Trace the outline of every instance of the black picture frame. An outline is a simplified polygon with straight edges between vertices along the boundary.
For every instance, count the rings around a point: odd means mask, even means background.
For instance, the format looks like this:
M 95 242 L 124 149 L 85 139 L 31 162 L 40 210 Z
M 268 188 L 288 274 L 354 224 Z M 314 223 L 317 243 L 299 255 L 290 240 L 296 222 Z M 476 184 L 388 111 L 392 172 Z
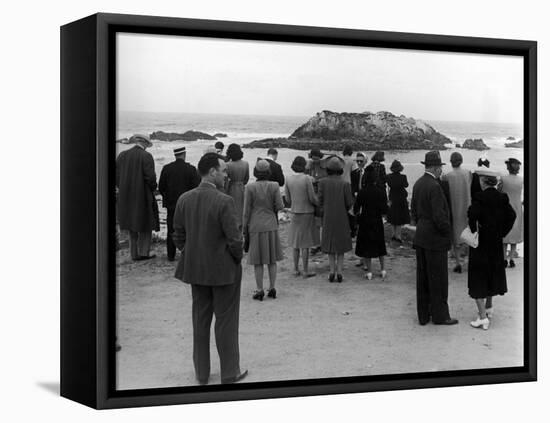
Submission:
M 536 268 L 537 220 L 536 178 L 537 148 L 537 43 L 526 41 L 279 25 L 99 13 L 61 27 L 61 393 L 65 397 L 97 409 L 345 393 L 533 381 L 537 379 L 537 322 L 536 318 L 537 278 Z M 114 252 L 114 195 L 113 191 L 115 123 L 115 59 L 114 40 L 117 32 L 128 32 L 269 41 L 358 46 L 522 56 L 524 60 L 524 95 L 525 179 L 524 201 L 528 210 L 525 216 L 526 229 L 524 280 L 524 365 L 520 367 L 407 374 L 206 386 L 115 391 L 113 382 L 115 361 Z

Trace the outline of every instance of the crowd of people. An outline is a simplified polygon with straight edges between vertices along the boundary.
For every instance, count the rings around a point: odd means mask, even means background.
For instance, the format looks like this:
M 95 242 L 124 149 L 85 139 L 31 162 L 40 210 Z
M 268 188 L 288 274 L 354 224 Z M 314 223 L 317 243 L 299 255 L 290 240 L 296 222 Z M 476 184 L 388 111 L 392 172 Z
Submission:
M 372 258 L 379 260 L 381 279 L 388 278 L 384 258 L 387 254 L 384 219 L 391 225 L 391 241 L 402 247 L 402 227 L 411 223 L 415 226 L 413 246 L 416 252 L 417 312 L 419 324 L 455 325 L 459 321 L 450 316 L 448 302 L 448 250 L 455 261 L 453 271 L 461 274 L 464 266 L 464 231 L 474 234 L 479 244 L 468 248 L 468 294 L 476 302 L 478 317 L 470 323 L 472 327 L 488 329 L 494 312 L 493 297 L 507 292 L 505 267 L 514 267 L 518 243 L 523 242 L 522 178 L 519 174 L 521 162 L 513 158 L 506 161 L 508 175 L 500 175 L 491 170 L 488 159 L 480 159 L 474 172 L 462 168 L 462 155 L 455 151 L 450 155 L 451 169 L 443 174 L 443 163 L 439 151 L 429 151 L 422 162 L 426 171 L 414 184 L 409 208 L 407 187 L 409 183 L 402 164 L 395 159 L 386 174 L 384 151 L 375 152 L 369 164 L 364 153 L 345 148 L 341 156 L 312 149 L 308 158 L 298 154 L 291 164 L 292 174 L 284 176 L 276 149 L 269 149 L 265 158 L 258 158 L 253 167 L 254 182 L 250 182 L 250 166 L 238 144 L 230 144 L 223 155 L 224 144 L 219 141 L 201 157 L 196 168 L 187 162 L 185 146 L 174 149 L 175 161 L 163 167 L 158 186 L 167 214 L 167 258 L 175 261 L 176 248 L 181 251 L 175 277 L 192 285 L 195 371 L 199 383 L 209 383 L 209 334 L 212 317 L 216 316 L 215 330 L 223 383 L 237 382 L 247 375 L 239 367 L 238 336 L 238 316 L 243 255 L 248 252 L 248 264 L 254 266 L 256 286 L 252 298 L 262 302 L 267 291 L 267 298 L 276 299 L 277 262 L 283 260 L 283 249 L 279 234 L 278 212 L 286 207 L 291 214 L 287 246 L 293 248 L 293 275 L 307 279 L 316 275 L 310 266 L 310 256 L 321 252 L 328 255 L 329 267 L 328 281 L 338 283 L 344 280 L 343 255 L 353 249 L 368 281 L 374 277 Z M 153 157 L 145 150 L 152 145 L 147 135 L 135 134 L 130 140 L 135 146 L 119 154 L 116 167 L 117 213 L 120 230 L 129 230 L 130 256 L 135 261 L 151 259 L 151 231 L 159 228 L 158 210 L 154 196 L 157 187 Z M 264 267 L 268 272 L 269 288 L 264 290 Z

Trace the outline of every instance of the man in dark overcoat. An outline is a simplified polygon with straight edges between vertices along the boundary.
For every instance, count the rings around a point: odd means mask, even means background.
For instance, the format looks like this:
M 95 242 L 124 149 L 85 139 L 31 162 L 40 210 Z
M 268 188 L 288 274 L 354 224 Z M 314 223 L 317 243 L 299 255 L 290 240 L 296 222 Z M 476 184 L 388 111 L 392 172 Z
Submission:
M 268 152 L 268 156 L 266 159 L 270 166 L 270 171 L 271 173 L 269 179 L 271 181 L 277 182 L 280 187 L 284 186 L 285 180 L 281 165 L 276 162 L 278 155 L 278 151 L 274 148 L 269 148 L 267 154 Z
M 451 245 L 451 228 L 449 207 L 442 188 L 438 180 L 442 172 L 442 162 L 438 151 L 426 152 L 425 161 L 421 162 L 425 167 L 425 174 L 414 184 L 411 205 L 411 213 L 413 220 L 416 224 L 416 231 L 413 242 L 413 246 L 416 250 L 417 262 L 417 312 L 420 325 L 425 325 L 431 319 L 434 324 L 445 325 L 453 325 L 459 321 L 450 317 L 448 303 L 448 280 L 447 253 Z
M 198 187 L 181 195 L 177 202 L 174 218 L 174 243 L 182 252 L 176 271 L 175 277 L 192 286 L 193 357 L 196 377 L 199 384 L 207 384 L 210 374 L 210 329 L 213 316 L 216 318 L 214 327 L 216 344 L 220 359 L 221 375 L 221 383 L 233 383 L 242 379 L 248 374 L 247 370 L 241 372 L 239 362 L 239 343 L 238 339 L 240 295 L 242 271 L 240 263 L 243 255 L 243 241 L 236 217 L 236 209 L 233 199 L 219 190 L 224 184 L 227 174 L 227 166 L 222 157 L 215 153 L 207 153 L 200 160 L 197 167 L 202 180 Z
M 157 187 L 153 156 L 145 150 L 152 145 L 147 135 L 136 134 L 129 139 L 130 143 L 135 143 L 134 147 L 120 153 L 116 161 L 116 185 L 119 191 L 117 205 L 118 218 L 120 229 L 129 231 L 130 252 L 132 260 L 145 260 L 155 256 L 149 255 L 153 230 L 158 230 L 158 208 L 155 203 L 154 192 Z
M 176 248 L 172 238 L 173 230 L 173 220 L 176 204 L 180 195 L 198 186 L 200 178 L 195 167 L 185 161 L 186 155 L 186 146 L 174 149 L 175 160 L 162 168 L 159 180 L 159 190 L 163 199 L 163 205 L 167 210 L 167 236 L 166 240 L 167 248 L 167 256 L 169 261 L 175 261 Z

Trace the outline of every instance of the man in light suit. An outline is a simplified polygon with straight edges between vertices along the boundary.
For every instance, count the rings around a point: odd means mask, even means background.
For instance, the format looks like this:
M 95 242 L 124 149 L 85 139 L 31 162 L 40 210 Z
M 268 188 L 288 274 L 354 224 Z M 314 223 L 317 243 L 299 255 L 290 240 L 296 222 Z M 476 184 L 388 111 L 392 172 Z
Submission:
M 457 324 L 458 320 L 451 318 L 447 301 L 448 297 L 448 279 L 447 254 L 451 244 L 451 228 L 449 207 L 442 188 L 438 180 L 442 172 L 442 162 L 438 151 L 426 152 L 425 161 L 420 163 L 425 164 L 425 174 L 414 184 L 411 205 L 411 213 L 413 220 L 416 224 L 416 231 L 413 242 L 413 246 L 416 250 L 417 262 L 417 311 L 420 325 L 427 324 L 431 317 L 432 323 L 440 325 L 452 325 Z
M 240 295 L 242 271 L 240 263 L 243 255 L 242 235 L 238 227 L 235 205 L 233 199 L 219 190 L 224 184 L 227 174 L 227 166 L 222 157 L 215 153 L 207 153 L 199 160 L 198 169 L 201 181 L 198 187 L 181 195 L 177 202 L 174 217 L 174 227 L 173 242 L 182 252 L 176 271 L 175 277 L 192 286 L 193 356 L 196 378 L 200 385 L 208 383 L 210 372 L 210 329 L 213 315 L 216 319 L 214 328 L 217 348 L 220 357 L 221 383 L 233 383 L 241 380 L 248 374 L 247 370 L 241 372 L 239 362 L 239 343 L 238 339 Z

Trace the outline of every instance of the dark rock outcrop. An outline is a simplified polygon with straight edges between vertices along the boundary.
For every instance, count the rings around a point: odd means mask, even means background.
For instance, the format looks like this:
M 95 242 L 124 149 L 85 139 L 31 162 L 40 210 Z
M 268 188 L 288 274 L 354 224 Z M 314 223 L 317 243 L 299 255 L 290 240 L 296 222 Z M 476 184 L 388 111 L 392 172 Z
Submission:
M 380 149 L 391 150 L 430 149 L 446 149 L 445 144 L 452 143 L 450 139 L 438 132 L 427 123 L 403 116 L 396 116 L 389 112 L 339 113 L 324 111 L 317 114 L 297 129 L 287 138 L 257 140 L 243 146 L 260 148 L 277 147 L 304 150 L 315 148 L 334 150 L 341 150 L 346 144 L 357 150 L 373 150 Z
M 479 150 L 479 151 L 483 150 L 487 150 L 490 149 L 483 141 L 483 139 L 479 138 L 481 139 L 466 139 L 462 145 L 462 148 L 467 149 Z
M 510 141 L 514 141 L 516 140 L 515 137 L 512 136 L 508 136 L 506 140 Z
M 512 148 L 523 148 L 524 146 L 524 141 L 522 138 L 520 141 L 508 143 L 505 143 L 505 147 Z
M 195 141 L 200 139 L 207 140 L 217 140 L 214 136 L 201 132 L 191 130 L 184 133 L 169 133 L 161 131 L 157 131 L 150 134 L 151 140 L 168 141 L 174 141 L 178 140 L 189 141 Z
M 217 133 L 213 135 L 216 138 L 223 138 L 227 137 L 227 134 L 223 133 Z

